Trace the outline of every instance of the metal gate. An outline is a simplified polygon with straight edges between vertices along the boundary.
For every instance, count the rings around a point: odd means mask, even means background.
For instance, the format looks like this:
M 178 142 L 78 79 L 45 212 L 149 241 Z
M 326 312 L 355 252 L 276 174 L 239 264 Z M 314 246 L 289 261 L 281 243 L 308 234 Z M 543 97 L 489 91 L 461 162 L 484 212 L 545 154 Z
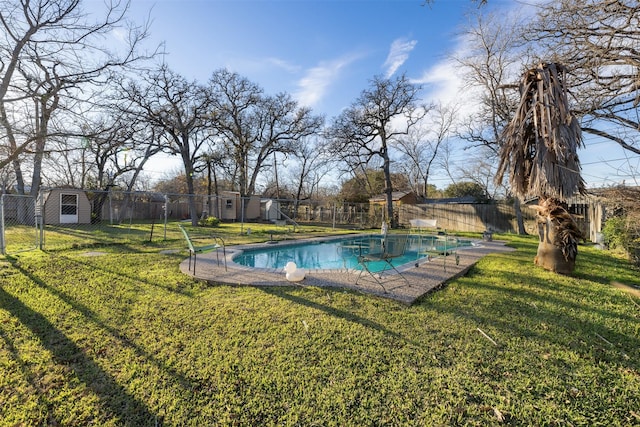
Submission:
M 42 235 L 41 230 L 42 218 L 38 209 L 35 197 L 24 195 L 3 194 L 0 199 L 0 254 L 5 255 L 25 251 L 37 249 L 39 247 Z

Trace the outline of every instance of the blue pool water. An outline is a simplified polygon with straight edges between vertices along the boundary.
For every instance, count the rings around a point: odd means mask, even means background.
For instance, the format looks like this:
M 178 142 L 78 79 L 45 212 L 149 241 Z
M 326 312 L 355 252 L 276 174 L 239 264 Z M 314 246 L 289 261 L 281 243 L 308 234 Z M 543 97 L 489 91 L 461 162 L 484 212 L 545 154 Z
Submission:
M 258 268 L 277 269 L 283 268 L 289 262 L 294 262 L 298 267 L 310 270 L 315 269 L 362 269 L 358 262 L 358 256 L 365 255 L 371 251 L 379 250 L 382 239 L 382 235 L 367 235 L 337 239 L 291 244 L 275 244 L 268 247 L 246 250 L 241 254 L 234 258 L 234 262 L 245 266 Z M 442 236 L 413 236 L 409 237 L 404 255 L 393 260 L 393 266 L 398 266 L 409 263 L 414 263 L 431 255 L 436 255 L 451 251 L 461 246 L 471 246 L 471 241 Z M 375 271 L 383 270 L 384 262 L 369 263 L 370 270 Z

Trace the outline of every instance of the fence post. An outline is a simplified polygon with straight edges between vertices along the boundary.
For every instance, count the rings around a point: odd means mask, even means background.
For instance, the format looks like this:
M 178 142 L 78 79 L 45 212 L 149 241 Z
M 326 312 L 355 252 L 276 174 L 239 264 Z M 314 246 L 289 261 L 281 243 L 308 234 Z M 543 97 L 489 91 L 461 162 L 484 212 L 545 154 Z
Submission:
M 109 209 L 109 217 L 110 225 L 113 225 L 113 216 L 112 201 L 112 197 L 111 188 L 109 185 L 108 190 Z
M 244 197 L 241 196 L 241 227 L 240 234 L 243 234 L 244 232 L 244 215 L 245 211 L 244 207 L 245 205 L 245 201 Z
M 5 194 L 0 195 L 0 254 L 4 255 L 6 254 L 5 249 L 5 233 L 4 210 L 4 206 Z
M 133 199 L 131 203 L 130 204 L 129 213 L 130 211 L 129 218 L 129 232 L 131 231 L 132 225 L 133 216 L 136 206 L 136 204 L 137 192 L 134 192 L 133 195 Z
M 333 215 L 332 224 L 332 228 L 335 229 L 336 225 L 336 205 L 334 202 L 333 206 L 333 210 L 332 217 Z
M 168 239 L 167 238 L 168 215 L 168 196 L 166 193 L 164 196 L 164 240 Z
M 44 215 L 44 195 L 42 191 L 40 191 L 35 202 L 35 216 L 36 228 L 38 235 L 38 246 L 40 250 L 44 250 L 44 223 L 43 219 Z

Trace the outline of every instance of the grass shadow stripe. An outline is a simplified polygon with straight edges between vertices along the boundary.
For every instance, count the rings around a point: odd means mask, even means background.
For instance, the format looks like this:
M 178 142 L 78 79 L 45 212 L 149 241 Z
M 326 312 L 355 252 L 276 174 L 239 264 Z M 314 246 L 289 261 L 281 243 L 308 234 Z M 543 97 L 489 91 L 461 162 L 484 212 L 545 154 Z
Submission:
M 158 419 L 143 402 L 131 395 L 92 359 L 86 355 L 76 343 L 55 327 L 45 316 L 32 310 L 21 301 L 0 288 L 0 307 L 8 311 L 33 333 L 45 348 L 50 351 L 55 362 L 71 368 L 75 376 L 99 397 L 103 409 L 125 426 L 157 425 Z

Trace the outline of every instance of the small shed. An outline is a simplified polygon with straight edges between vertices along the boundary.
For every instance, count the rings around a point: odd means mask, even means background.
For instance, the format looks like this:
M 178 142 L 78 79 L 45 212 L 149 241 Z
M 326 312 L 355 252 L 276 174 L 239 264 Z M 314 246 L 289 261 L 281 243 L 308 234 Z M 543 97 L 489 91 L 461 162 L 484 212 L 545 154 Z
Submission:
M 239 214 L 241 210 L 241 198 L 239 192 L 229 191 L 222 191 L 218 196 L 216 210 L 212 213 L 221 220 L 238 220 Z
M 280 204 L 277 200 L 271 199 L 261 199 L 261 216 L 263 220 L 270 221 L 278 220 L 282 219 L 281 214 L 280 208 Z
M 66 188 L 48 190 L 43 193 L 43 222 L 50 225 L 71 224 L 91 224 L 91 204 L 86 194 L 82 189 Z

